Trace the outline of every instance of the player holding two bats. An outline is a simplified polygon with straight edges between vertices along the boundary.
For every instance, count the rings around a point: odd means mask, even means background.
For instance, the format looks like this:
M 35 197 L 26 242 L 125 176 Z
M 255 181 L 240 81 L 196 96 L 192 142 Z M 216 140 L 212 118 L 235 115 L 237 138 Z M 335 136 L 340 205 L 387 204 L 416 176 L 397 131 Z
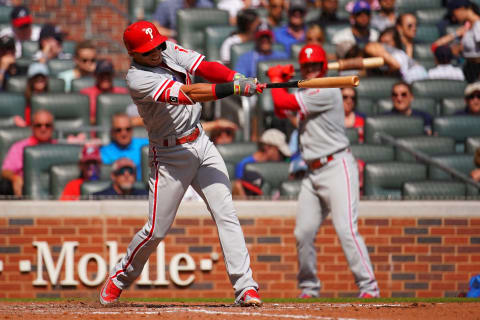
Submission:
M 282 117 L 288 112 L 297 112 L 299 120 L 299 142 L 301 154 L 308 166 L 308 172 L 303 180 L 299 196 L 295 232 L 299 270 L 297 278 L 302 298 L 318 297 L 321 285 L 317 275 L 317 264 L 315 244 L 315 236 L 324 219 L 330 214 L 345 255 L 359 290 L 359 296 L 363 298 L 379 297 L 379 290 L 367 249 L 362 238 L 359 234 L 357 225 L 359 194 L 359 179 L 357 165 L 349 147 L 349 141 L 345 133 L 343 101 L 339 87 L 356 86 L 358 82 L 358 77 L 341 77 L 323 78 L 327 71 L 327 62 L 325 53 L 322 47 L 317 45 L 306 45 L 299 53 L 300 71 L 304 80 L 298 82 L 298 87 L 313 85 L 317 88 L 303 88 L 293 94 L 289 93 L 285 87 L 295 86 L 294 82 L 282 87 L 281 83 L 287 83 L 294 73 L 293 66 L 276 66 L 269 69 L 267 74 L 274 85 L 259 85 L 263 87 L 271 87 L 276 115 Z

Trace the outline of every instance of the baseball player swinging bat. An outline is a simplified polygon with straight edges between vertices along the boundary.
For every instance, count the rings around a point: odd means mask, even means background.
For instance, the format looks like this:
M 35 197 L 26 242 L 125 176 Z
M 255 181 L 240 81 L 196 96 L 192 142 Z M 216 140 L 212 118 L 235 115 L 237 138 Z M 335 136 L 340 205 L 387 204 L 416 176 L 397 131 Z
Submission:
M 286 82 L 276 83 L 267 83 L 265 88 L 334 88 L 355 87 L 359 85 L 359 80 L 358 76 L 342 76 L 336 77 L 315 78 L 308 80 L 303 80 Z

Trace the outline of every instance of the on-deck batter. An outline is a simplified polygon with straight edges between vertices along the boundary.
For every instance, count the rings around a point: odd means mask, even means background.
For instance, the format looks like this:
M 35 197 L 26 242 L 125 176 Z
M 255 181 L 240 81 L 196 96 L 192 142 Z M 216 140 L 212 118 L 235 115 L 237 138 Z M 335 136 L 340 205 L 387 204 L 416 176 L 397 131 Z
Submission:
M 152 23 L 145 21 L 140 21 L 128 26 L 124 33 L 124 43 L 133 61 L 126 78 L 129 90 L 148 131 L 150 146 L 149 155 L 151 167 L 149 182 L 149 220 L 135 236 L 128 247 L 126 255 L 112 270 L 100 293 L 100 302 L 105 305 L 117 301 L 123 289 L 127 288 L 140 274 L 149 257 L 170 229 L 180 203 L 187 188 L 191 185 L 204 200 L 217 226 L 227 272 L 235 292 L 235 302 L 243 306 L 257 306 L 262 304 L 257 292 L 258 286 L 252 277 L 249 255 L 244 238 L 233 204 L 228 173 L 223 159 L 200 125 L 201 106 L 198 102 L 210 101 L 234 94 L 246 96 L 250 96 L 262 90 L 256 84 L 256 79 L 244 77 L 218 63 L 205 61 L 204 56 L 194 51 L 189 50 L 169 41 L 161 35 Z M 191 76 L 196 74 L 216 84 L 191 83 Z
M 276 114 L 282 116 L 287 111 L 299 112 L 299 133 L 300 151 L 309 168 L 307 175 L 303 178 L 299 197 L 295 231 L 299 267 L 298 280 L 302 298 L 318 297 L 321 284 L 317 277 L 317 263 L 315 245 L 315 237 L 321 224 L 328 214 L 331 213 L 332 221 L 349 265 L 360 291 L 360 297 L 379 297 L 379 290 L 370 261 L 367 249 L 358 231 L 357 223 L 359 194 L 359 182 L 356 162 L 349 149 L 349 141 L 344 130 L 344 112 L 340 88 L 327 88 L 323 89 L 301 89 L 294 94 L 289 94 L 286 89 L 273 89 L 272 93 Z M 300 50 L 299 61 L 303 78 L 308 79 L 325 76 L 327 68 L 327 61 L 323 47 L 316 45 L 307 45 Z M 293 65 L 270 67 L 268 74 L 272 82 L 284 82 L 291 78 L 293 71 Z

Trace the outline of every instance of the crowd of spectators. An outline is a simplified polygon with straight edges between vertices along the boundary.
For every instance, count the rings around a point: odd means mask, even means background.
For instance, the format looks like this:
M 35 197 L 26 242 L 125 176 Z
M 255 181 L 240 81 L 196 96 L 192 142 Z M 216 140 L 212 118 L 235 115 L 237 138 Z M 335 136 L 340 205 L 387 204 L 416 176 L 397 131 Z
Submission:
M 381 0 L 375 1 L 359 0 L 348 2 L 336 0 L 253 0 L 245 1 L 223 0 L 219 1 L 203 0 L 166 0 L 159 3 L 151 18 L 161 33 L 172 41 L 177 42 L 177 10 L 193 8 L 217 8 L 229 11 L 229 22 L 236 30 L 226 37 L 219 48 L 220 61 L 247 77 L 259 77 L 258 63 L 264 61 L 287 60 L 296 61 L 294 45 L 318 44 L 328 48 L 327 57 L 329 61 L 345 58 L 379 56 L 384 58 L 386 66 L 372 70 L 355 70 L 340 74 L 358 74 L 362 76 L 379 76 L 398 77 L 398 82 L 391 87 L 392 109 L 384 114 L 400 116 L 415 116 L 424 119 L 425 135 L 432 135 L 432 115 L 411 107 L 414 100 L 411 84 L 417 81 L 428 79 L 445 79 L 469 82 L 464 92 L 465 108 L 456 114 L 480 116 L 480 11 L 474 2 L 467 0 L 445 0 L 445 15 L 437 24 L 440 37 L 431 43 L 431 55 L 434 59 L 434 64 L 425 64 L 416 53 L 422 44 L 417 41 L 417 32 L 421 24 L 415 12 L 398 11 L 395 0 Z M 128 94 L 126 87 L 114 85 L 114 78 L 120 75 L 109 56 L 99 57 L 95 43 L 89 39 L 78 41 L 72 54 L 65 52 L 63 44 L 70 36 L 52 21 L 41 26 L 35 23 L 34 16 L 26 6 L 16 6 L 11 10 L 10 25 L 0 31 L 0 91 L 8 92 L 8 79 L 19 76 L 26 77 L 24 115 L 14 117 L 15 127 L 32 127 L 32 136 L 11 146 L 2 165 L 1 194 L 22 196 L 22 152 L 25 147 L 45 143 L 56 143 L 54 131 L 54 116 L 46 110 L 41 110 L 32 115 L 32 96 L 51 91 L 49 79 L 54 76 L 65 81 L 64 93 L 73 92 L 72 84 L 75 79 L 93 78 L 93 85 L 78 91 L 90 98 L 90 126 L 96 126 L 96 105 L 98 96 L 105 93 Z M 80 187 L 83 182 L 99 180 L 101 166 L 111 166 L 111 186 L 97 196 L 143 194 L 141 190 L 134 189 L 133 184 L 142 180 L 141 148 L 149 144 L 147 137 L 134 137 L 134 128 L 143 126 L 143 122 L 133 103 L 122 113 L 115 114 L 111 119 L 109 142 L 102 145 L 93 145 L 83 136 L 73 142 L 85 144 L 78 163 L 80 176 L 65 186 L 61 199 L 75 200 L 80 198 Z M 291 161 L 290 176 L 298 179 L 305 166 L 296 147 L 297 143 L 296 114 L 285 114 L 294 132 L 287 132 L 281 128 L 268 128 L 252 142 L 258 142 L 258 150 L 238 163 L 232 178 L 234 195 L 241 197 L 260 194 L 264 179 L 256 173 L 243 170 L 246 163 L 270 161 Z M 342 90 L 345 113 L 345 128 L 358 130 L 358 143 L 364 143 L 364 126 L 367 115 L 357 110 L 358 98 L 355 88 L 346 88 Z M 226 118 L 202 123 L 216 145 L 236 142 L 241 123 L 235 123 Z M 25 57 L 22 44 L 34 41 L 39 46 L 31 56 L 31 63 L 26 69 L 17 63 L 17 59 Z M 51 60 L 71 60 L 74 67 L 52 75 L 48 67 Z M 254 48 L 239 55 L 232 66 L 232 46 L 251 43 Z M 477 170 L 471 176 L 477 180 L 480 175 Z M 288 140 L 293 147 L 288 148 Z

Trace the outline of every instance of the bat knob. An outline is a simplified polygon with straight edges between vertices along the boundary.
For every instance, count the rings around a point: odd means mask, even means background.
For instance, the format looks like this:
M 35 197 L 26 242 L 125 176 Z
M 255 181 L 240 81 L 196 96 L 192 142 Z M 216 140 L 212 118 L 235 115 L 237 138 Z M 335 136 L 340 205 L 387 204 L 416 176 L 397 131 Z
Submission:
M 353 86 L 357 87 L 359 85 L 360 81 L 358 76 L 353 76 L 352 78 L 352 82 Z

